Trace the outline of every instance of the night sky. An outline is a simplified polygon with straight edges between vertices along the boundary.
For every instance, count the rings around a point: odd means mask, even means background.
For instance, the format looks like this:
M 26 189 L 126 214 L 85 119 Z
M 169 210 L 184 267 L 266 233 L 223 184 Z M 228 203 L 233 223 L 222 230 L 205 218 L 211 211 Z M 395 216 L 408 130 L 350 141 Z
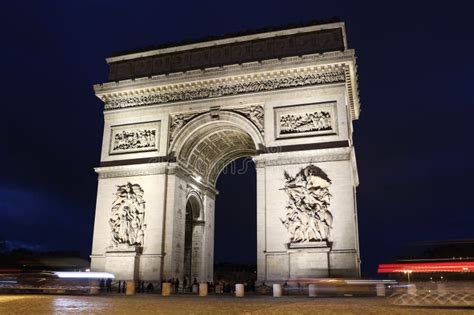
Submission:
M 369 6 L 353 1 L 191 1 L 187 4 L 178 1 L 60 0 L 54 1 L 5 1 L 0 11 L 1 47 L 0 53 L 1 97 L 0 214 L 0 237 L 21 246 L 45 250 L 76 250 L 85 256 L 90 254 L 97 182 L 93 167 L 98 166 L 103 125 L 102 104 L 94 95 L 92 85 L 108 80 L 105 58 L 115 52 L 183 40 L 320 19 L 339 17 L 346 22 L 349 46 L 357 52 L 362 109 L 360 120 L 355 122 L 355 141 L 359 170 L 358 208 L 361 252 L 364 272 L 371 275 L 377 263 L 390 260 L 412 241 L 474 238 L 473 191 L 473 137 L 474 108 L 473 77 L 474 73 L 472 9 L 455 0 L 436 5 L 431 1 L 383 1 Z M 219 177 L 218 188 L 221 192 L 217 205 L 216 261 L 242 262 L 255 260 L 255 171 L 251 170 L 245 175 L 228 175 Z

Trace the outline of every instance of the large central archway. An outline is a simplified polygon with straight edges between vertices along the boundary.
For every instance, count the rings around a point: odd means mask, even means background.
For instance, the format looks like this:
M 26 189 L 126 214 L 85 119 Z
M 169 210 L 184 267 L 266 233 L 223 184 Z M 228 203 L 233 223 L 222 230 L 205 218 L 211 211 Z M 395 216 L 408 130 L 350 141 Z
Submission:
M 257 250 L 257 181 L 255 161 L 248 157 L 243 157 L 232 162 L 225 167 L 217 179 L 216 187 L 219 192 L 216 201 L 214 241 L 214 281 L 222 281 L 226 282 L 241 281 L 245 283 L 256 280 Z
M 209 114 L 205 114 L 199 115 L 188 123 L 177 135 L 176 139 L 171 144 L 171 151 L 176 157 L 179 164 L 184 168 L 191 171 L 196 178 L 203 183 L 214 186 L 218 176 L 224 167 L 232 161 L 242 157 L 251 156 L 255 156 L 263 143 L 262 137 L 256 126 L 247 119 L 241 115 L 230 111 L 222 111 L 217 115 L 213 116 Z
M 223 111 L 213 115 L 209 113 L 198 115 L 188 122 L 177 134 L 175 139 L 171 144 L 172 151 L 175 156 L 180 169 L 187 170 L 186 183 L 188 190 L 186 205 L 186 213 L 184 237 L 184 255 L 177 254 L 175 262 L 179 265 L 183 260 L 183 272 L 176 268 L 175 273 L 178 278 L 182 273 L 187 281 L 196 279 L 202 281 L 212 280 L 213 273 L 214 215 L 214 206 L 217 193 L 216 186 L 217 179 L 222 170 L 231 162 L 242 157 L 252 157 L 257 155 L 259 144 L 261 145 L 263 141 L 257 127 L 243 115 L 228 111 Z M 206 187 L 208 193 L 204 196 L 200 197 L 200 187 Z M 201 218 L 199 222 L 195 220 L 196 216 Z M 176 234 L 182 233 L 178 227 Z M 200 198 L 208 201 L 201 201 Z M 179 239 L 179 235 L 174 236 Z

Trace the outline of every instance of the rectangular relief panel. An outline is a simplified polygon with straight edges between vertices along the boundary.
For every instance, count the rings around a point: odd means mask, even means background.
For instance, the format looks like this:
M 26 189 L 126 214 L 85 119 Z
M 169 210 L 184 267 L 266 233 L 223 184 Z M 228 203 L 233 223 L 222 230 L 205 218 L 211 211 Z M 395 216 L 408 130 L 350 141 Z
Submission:
M 332 135 L 337 135 L 338 131 L 336 103 L 335 101 L 333 102 L 317 103 L 312 104 L 296 105 L 277 107 L 274 109 L 275 125 L 275 138 L 278 139 L 313 136 Z
M 157 151 L 159 150 L 160 132 L 161 121 L 132 124 L 112 126 L 110 143 L 109 154 L 110 155 L 145 152 Z

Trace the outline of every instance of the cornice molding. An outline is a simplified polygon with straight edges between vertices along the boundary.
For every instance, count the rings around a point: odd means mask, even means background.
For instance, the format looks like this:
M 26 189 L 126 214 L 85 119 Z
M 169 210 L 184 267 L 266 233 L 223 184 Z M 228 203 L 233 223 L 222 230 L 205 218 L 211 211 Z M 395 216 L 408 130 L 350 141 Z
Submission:
M 213 196 L 217 195 L 218 193 L 214 186 L 208 183 L 199 181 L 194 178 L 193 173 L 178 163 L 174 162 L 167 163 L 166 161 L 162 163 L 151 163 L 130 165 L 126 165 L 94 168 L 100 179 L 115 178 L 124 177 L 139 176 L 158 175 L 162 174 L 173 175 L 180 177 L 189 183 L 191 183 L 198 187 L 201 191 Z
M 243 35 L 239 35 L 226 38 L 220 38 L 181 45 L 136 52 L 126 53 L 106 58 L 107 63 L 117 62 L 153 56 L 181 51 L 187 51 L 200 48 L 213 47 L 226 44 L 246 42 L 254 40 L 258 40 L 275 37 L 291 35 L 311 32 L 331 29 L 342 28 L 343 31 L 344 47 L 347 47 L 345 29 L 345 22 L 332 22 L 334 23 L 329 23 L 307 26 L 271 31 L 267 31 Z
M 153 89 L 158 85 L 162 86 L 181 85 L 198 81 L 210 81 L 226 77 L 233 77 L 266 72 L 296 71 L 303 68 L 320 67 L 335 65 L 350 64 L 355 62 L 355 52 L 352 48 L 344 51 L 329 52 L 286 57 L 278 59 L 269 59 L 258 61 L 245 62 L 240 64 L 231 64 L 223 66 L 169 73 L 123 80 L 100 83 L 93 86 L 97 97 L 101 98 L 106 94 L 128 92 L 132 90 Z
M 99 179 L 123 177 L 138 176 L 154 175 L 163 174 L 167 173 L 169 163 L 147 163 L 145 164 L 127 165 L 104 167 L 100 167 L 94 168 L 95 172 L 99 175 Z
M 94 85 L 95 94 L 105 103 L 104 109 L 107 111 L 144 106 L 171 104 L 178 102 L 197 100 L 250 93 L 270 91 L 277 89 L 292 88 L 311 85 L 306 81 L 303 85 L 274 87 L 266 89 L 266 84 L 272 84 L 272 78 L 291 78 L 295 75 L 306 73 L 317 73 L 326 71 L 331 68 L 343 68 L 345 78 L 342 81 L 342 74 L 338 74 L 338 81 L 346 83 L 348 101 L 350 106 L 353 119 L 359 119 L 360 105 L 358 89 L 356 60 L 354 50 L 348 49 L 343 51 L 289 57 L 236 64 L 232 64 L 223 66 L 137 78 L 99 84 Z M 263 88 L 247 89 L 243 84 L 247 83 L 256 84 L 263 81 Z M 220 86 L 224 87 L 227 93 L 222 94 L 215 88 Z M 336 83 L 321 80 L 312 85 Z M 233 94 L 228 94 L 230 89 Z
M 344 148 L 325 149 L 300 152 L 277 153 L 261 154 L 253 158 L 254 161 L 257 168 L 260 168 L 268 166 L 273 166 L 295 164 L 299 164 L 314 163 L 334 161 L 349 160 L 351 159 L 351 153 L 353 149 L 352 147 L 348 147 Z
M 104 110 L 110 110 L 158 104 L 161 104 L 237 95 L 241 94 L 270 91 L 275 90 L 308 86 L 341 83 L 345 83 L 347 78 L 346 71 L 347 65 L 333 65 L 321 67 L 315 67 L 282 71 L 268 72 L 231 77 L 219 78 L 212 80 L 192 82 L 167 86 L 160 86 L 150 89 L 135 90 L 128 92 L 105 94 L 100 97 L 105 102 Z

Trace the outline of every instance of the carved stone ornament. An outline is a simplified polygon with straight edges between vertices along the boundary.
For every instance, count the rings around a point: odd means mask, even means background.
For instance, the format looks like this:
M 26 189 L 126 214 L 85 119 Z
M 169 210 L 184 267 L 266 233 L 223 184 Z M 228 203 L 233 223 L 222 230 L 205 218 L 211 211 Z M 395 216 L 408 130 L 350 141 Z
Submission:
M 127 184 L 118 186 L 117 187 L 116 197 L 112 205 L 111 218 L 109 221 L 112 231 L 112 244 L 114 248 L 122 244 L 133 246 L 143 246 L 144 238 L 144 233 L 146 228 L 146 224 L 144 224 L 145 208 L 145 202 L 143 197 L 144 193 L 143 189 L 137 184 L 132 184 L 128 182 Z
M 194 112 L 192 113 L 180 113 L 171 115 L 170 123 L 170 127 L 169 131 L 170 135 L 170 140 L 169 142 L 171 143 L 180 130 L 192 119 L 198 115 L 202 113 L 203 112 Z
M 262 105 L 250 105 L 250 106 L 239 108 L 232 109 L 232 111 L 238 112 L 246 117 L 257 127 L 259 131 L 263 134 L 264 130 L 264 109 Z
M 158 150 L 160 134 L 160 121 L 154 121 L 156 122 L 139 123 L 135 124 L 112 126 L 111 130 L 110 149 L 109 153 L 112 154 L 135 153 L 140 152 L 154 151 Z
M 326 241 L 329 239 L 333 221 L 333 216 L 329 210 L 331 195 L 329 191 L 331 181 L 325 172 L 315 165 L 310 164 L 301 170 L 293 177 L 284 171 L 285 183 L 283 190 L 287 193 L 289 199 L 286 208 L 286 217 L 281 219 L 282 223 L 287 229 L 290 236 L 290 243 L 296 243 Z
M 240 114 L 244 116 L 248 119 L 255 125 L 262 135 L 264 131 L 264 109 L 262 105 L 250 105 L 245 107 L 231 108 L 219 109 L 220 112 L 229 111 L 235 112 Z M 174 140 L 176 136 L 183 127 L 194 118 L 199 115 L 207 111 L 200 111 L 198 112 L 186 113 L 182 113 L 172 114 L 170 120 L 170 143 Z M 212 109 L 208 112 L 215 116 L 216 109 Z
M 339 67 L 328 70 L 315 72 L 299 73 L 288 76 L 284 76 L 262 77 L 258 79 L 241 81 L 237 80 L 230 82 L 225 82 L 218 80 L 214 83 L 199 87 L 190 86 L 186 88 L 168 92 L 163 92 L 159 91 L 154 93 L 146 94 L 139 96 L 109 97 L 104 97 L 105 104 L 104 109 L 109 110 L 139 106 L 184 101 L 235 95 L 247 93 L 261 92 L 289 88 L 345 82 L 346 78 L 345 67 Z
M 311 136 L 334 135 L 338 133 L 337 112 L 337 104 L 335 100 L 330 102 L 295 105 L 274 108 L 275 119 L 276 121 L 275 136 L 277 139 L 282 138 L 289 138 Z
M 302 114 L 294 114 L 282 115 L 279 120 L 280 126 L 280 132 L 282 135 L 289 134 L 295 134 L 311 132 L 324 131 L 328 131 L 332 130 L 332 121 L 330 112 L 326 111 L 314 111 L 314 112 Z

